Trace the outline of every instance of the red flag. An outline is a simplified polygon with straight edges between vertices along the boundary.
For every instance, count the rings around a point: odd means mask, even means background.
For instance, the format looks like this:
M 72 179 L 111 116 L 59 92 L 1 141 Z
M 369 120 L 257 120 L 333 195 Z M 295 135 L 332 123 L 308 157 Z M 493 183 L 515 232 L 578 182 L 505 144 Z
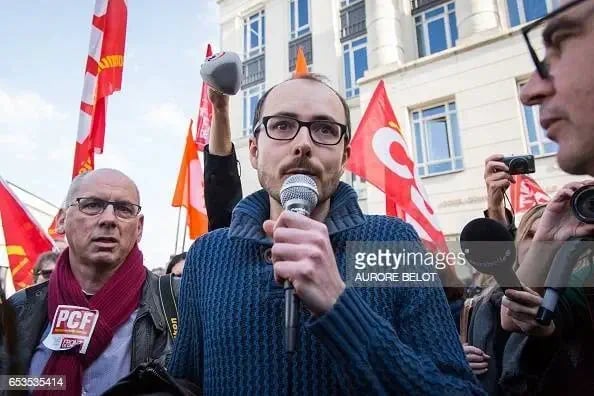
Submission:
M 83 172 L 94 169 L 94 153 L 103 153 L 106 119 L 107 96 L 121 89 L 125 46 L 127 19 L 127 8 L 125 0 L 96 0 L 92 23 L 89 53 L 87 59 L 83 91 L 81 102 L 78 131 L 73 168 L 73 178 Z
M 32 284 L 33 280 L 32 270 L 39 255 L 52 249 L 52 242 L 30 214 L 22 203 L 10 189 L 1 177 L 0 180 L 0 213 L 5 239 L 7 254 L 13 282 L 14 286 L 17 291 Z
M 386 214 L 398 216 L 413 226 L 419 235 L 425 242 L 428 249 L 448 251 L 444 236 L 420 180 L 415 170 L 415 164 L 408 152 L 406 144 L 396 117 L 389 101 L 383 80 L 378 85 L 364 114 L 352 142 L 351 156 L 346 165 L 347 169 L 363 178 L 381 190 L 386 194 Z
M 200 103 L 197 120 L 197 124 L 196 143 L 198 150 L 203 151 L 205 146 L 208 144 L 212 118 L 213 108 L 208 96 L 208 86 L 203 82 Z M 212 49 L 210 44 L 207 45 L 206 58 L 212 57 Z
M 514 175 L 515 182 L 511 187 L 511 203 L 515 213 L 521 213 L 525 212 L 537 204 L 543 204 L 548 202 L 550 198 L 538 184 L 536 181 L 529 176 L 524 174 Z
M 186 144 L 172 203 L 172 207 L 184 207 L 188 210 L 187 221 L 190 232 L 190 238 L 195 239 L 208 231 L 208 221 L 204 199 L 204 192 L 203 173 L 196 144 L 192 136 L 192 122 L 190 122 L 187 135 Z

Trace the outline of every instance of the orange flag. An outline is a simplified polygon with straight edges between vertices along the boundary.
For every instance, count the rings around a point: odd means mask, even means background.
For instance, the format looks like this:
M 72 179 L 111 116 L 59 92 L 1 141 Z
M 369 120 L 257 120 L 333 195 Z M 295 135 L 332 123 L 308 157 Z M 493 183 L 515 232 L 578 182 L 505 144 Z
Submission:
M 123 68 L 127 21 L 127 9 L 126 0 L 96 0 L 92 24 L 91 37 L 87 59 L 83 90 L 80 108 L 78 131 L 75 152 L 72 177 L 89 170 L 94 169 L 94 153 L 103 153 L 106 119 L 107 96 L 121 89 Z
M 308 74 L 309 72 L 306 58 L 302 47 L 299 47 L 298 49 L 295 67 L 295 70 L 294 75 L 296 76 L 300 76 Z
M 17 291 L 32 284 L 33 280 L 32 270 L 39 255 L 52 249 L 53 245 L 49 238 L 29 213 L 21 201 L 12 192 L 2 178 L 0 178 L 0 213 L 5 239 L 7 254 L 13 282 L 14 286 Z
M 192 136 L 192 121 L 190 121 L 187 135 L 186 144 L 174 195 L 172 202 L 172 207 L 184 207 L 188 210 L 187 219 L 191 239 L 195 239 L 208 231 L 208 221 L 204 199 L 204 190 L 203 173 L 200 161 L 198 155 L 197 145 Z

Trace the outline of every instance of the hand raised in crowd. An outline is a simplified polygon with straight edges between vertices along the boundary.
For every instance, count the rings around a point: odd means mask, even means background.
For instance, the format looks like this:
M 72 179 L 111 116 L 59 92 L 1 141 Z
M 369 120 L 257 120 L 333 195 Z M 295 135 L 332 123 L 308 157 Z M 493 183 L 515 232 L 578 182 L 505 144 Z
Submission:
M 479 348 L 478 348 L 467 343 L 463 343 L 463 348 L 466 359 L 472 371 L 476 375 L 480 375 L 486 373 L 488 370 L 488 361 L 491 357 Z
M 229 106 L 229 96 L 223 94 L 209 87 L 208 92 L 209 99 L 213 106 L 213 111 L 218 112 L 227 113 Z
M 504 330 L 509 331 L 517 331 L 518 328 L 527 335 L 545 337 L 552 335 L 555 330 L 555 325 L 553 321 L 547 326 L 543 326 L 536 321 L 537 313 L 543 299 L 538 293 L 527 287 L 522 291 L 511 289 L 507 289 L 502 300 L 501 311 L 501 325 Z
M 505 192 L 514 181 L 513 176 L 509 174 L 509 169 L 507 165 L 501 161 L 505 157 L 500 154 L 495 154 L 488 157 L 485 161 L 484 179 L 487 187 L 488 213 L 490 218 L 497 220 L 503 223 L 507 223 L 504 208 L 504 196 Z
M 571 182 L 563 186 L 553 197 L 547 206 L 540 221 L 534 237 L 535 241 L 565 241 L 571 237 L 585 236 L 594 234 L 594 225 L 587 224 L 582 222 L 576 218 L 572 211 L 570 203 L 572 197 L 576 190 L 586 185 L 594 185 L 594 179 L 578 182 Z
M 274 268 L 275 280 L 280 283 L 285 280 L 292 282 L 296 294 L 314 315 L 319 316 L 329 311 L 346 288 L 338 270 L 326 225 L 302 215 L 285 210 L 276 221 L 268 220 L 263 223 L 266 234 L 273 239 L 272 258 Z

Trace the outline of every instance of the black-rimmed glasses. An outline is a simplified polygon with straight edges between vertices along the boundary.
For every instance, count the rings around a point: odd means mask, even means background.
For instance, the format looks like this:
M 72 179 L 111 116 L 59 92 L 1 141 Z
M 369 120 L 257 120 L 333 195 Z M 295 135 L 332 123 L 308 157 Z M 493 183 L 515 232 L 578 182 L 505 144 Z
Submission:
M 108 201 L 92 197 L 83 197 L 75 199 L 76 202 L 69 206 L 77 206 L 82 213 L 93 216 L 94 215 L 98 215 L 104 212 L 108 205 L 112 205 L 116 216 L 121 219 L 128 220 L 138 216 L 141 210 L 141 206 L 125 201 Z
M 541 18 L 522 28 L 522 33 L 528 47 L 529 52 L 538 73 L 542 79 L 546 79 L 550 78 L 550 66 L 547 54 L 539 56 L 535 48 L 539 47 L 537 43 L 543 43 L 546 51 L 558 49 L 564 40 L 572 36 L 569 33 L 573 27 L 575 31 L 575 21 L 565 21 L 561 18 L 557 18 L 564 14 L 569 10 L 585 2 L 587 0 L 575 0 L 561 7 Z M 542 36 L 538 28 L 544 26 L 542 25 L 547 24 L 542 34 Z M 588 15 L 583 16 L 585 19 Z
M 299 120 L 295 118 L 287 116 L 267 116 L 257 123 L 254 129 L 254 135 L 262 125 L 268 137 L 274 140 L 287 141 L 293 140 L 297 135 L 303 126 L 308 129 L 310 137 L 315 143 L 323 145 L 336 145 L 341 141 L 343 136 L 347 133 L 347 126 L 336 122 L 325 120 L 319 120 L 308 122 Z

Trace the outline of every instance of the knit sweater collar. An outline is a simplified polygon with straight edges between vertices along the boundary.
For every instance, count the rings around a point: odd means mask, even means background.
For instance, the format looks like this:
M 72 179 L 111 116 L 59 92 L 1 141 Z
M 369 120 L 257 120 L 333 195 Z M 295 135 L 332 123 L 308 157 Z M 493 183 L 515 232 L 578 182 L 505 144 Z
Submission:
M 265 244 L 270 244 L 273 242 L 265 234 L 262 226 L 265 220 L 269 219 L 270 215 L 270 206 L 268 193 L 264 190 L 259 190 L 240 201 L 233 211 L 229 233 L 229 237 L 233 239 L 245 239 L 254 241 Z M 328 228 L 329 236 L 340 232 L 360 225 L 364 223 L 365 219 L 358 203 L 357 193 L 346 183 L 340 182 L 337 189 L 330 199 L 330 207 L 328 215 L 324 222 Z

